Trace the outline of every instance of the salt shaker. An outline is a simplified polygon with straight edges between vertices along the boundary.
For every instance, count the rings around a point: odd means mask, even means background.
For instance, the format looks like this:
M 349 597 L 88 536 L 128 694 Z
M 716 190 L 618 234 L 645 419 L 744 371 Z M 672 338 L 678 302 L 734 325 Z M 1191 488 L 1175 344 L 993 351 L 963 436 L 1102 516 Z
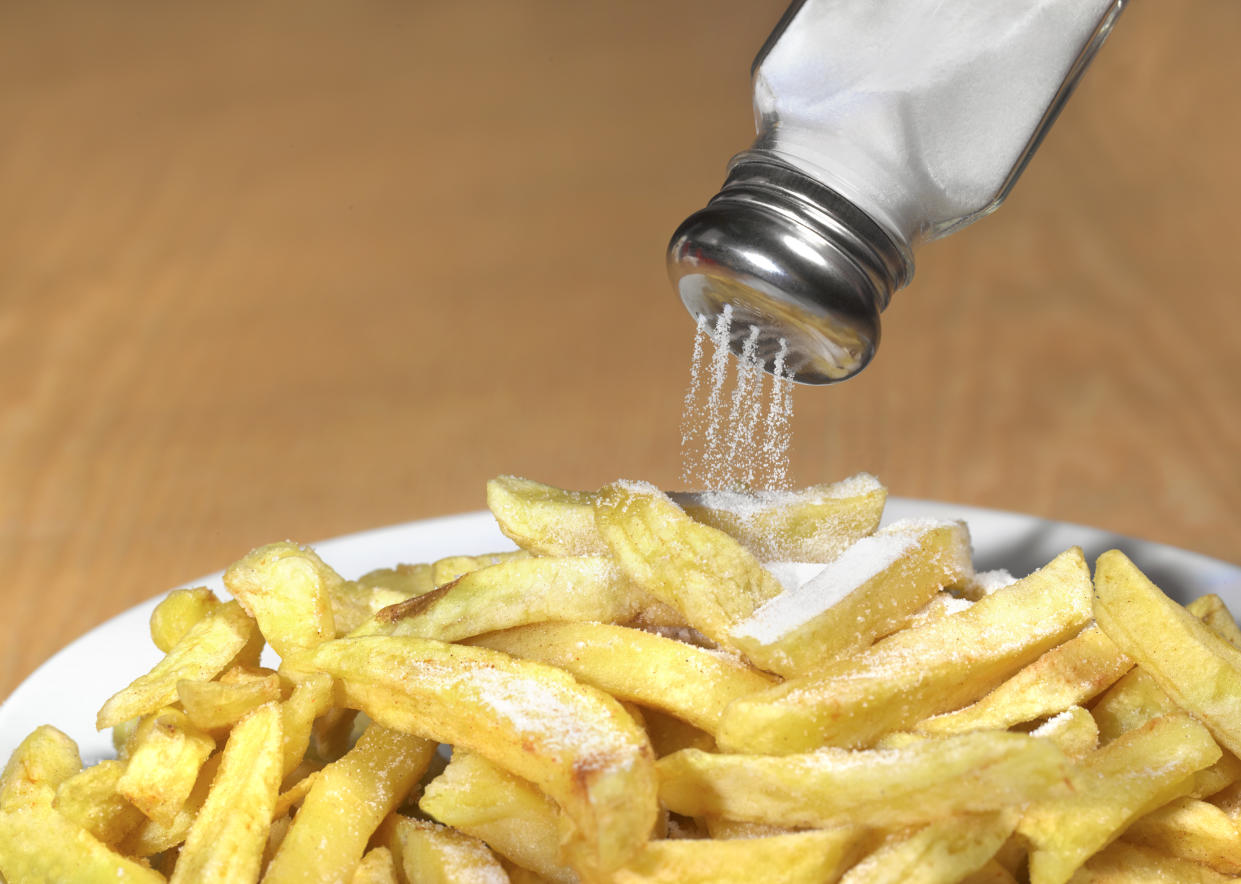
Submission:
M 770 371 L 778 351 L 794 381 L 829 384 L 856 375 L 874 356 L 880 334 L 880 313 L 913 275 L 915 248 L 992 212 L 1005 198 L 1128 0 L 801 0 L 788 9 L 754 62 L 752 87 L 758 137 L 750 149 L 733 158 L 722 191 L 679 226 L 668 247 L 668 271 L 683 302 L 694 317 L 716 317 L 730 304 L 735 351 L 754 326 L 759 329 L 758 357 Z

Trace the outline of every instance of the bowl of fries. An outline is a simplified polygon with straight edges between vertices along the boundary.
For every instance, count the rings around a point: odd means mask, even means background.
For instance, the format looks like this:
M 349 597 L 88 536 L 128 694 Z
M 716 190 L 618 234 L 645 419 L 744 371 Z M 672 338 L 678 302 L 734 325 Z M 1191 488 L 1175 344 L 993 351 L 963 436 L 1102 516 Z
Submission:
M 671 882 L 1013 882 L 1228 881 L 1241 875 L 1241 637 L 1229 606 L 1241 605 L 1241 568 L 1186 552 L 1079 527 L 973 508 L 895 499 L 871 476 L 791 492 L 669 494 L 642 482 L 616 482 L 595 492 L 574 492 L 511 476 L 488 483 L 486 512 L 404 525 L 307 546 L 284 541 L 256 548 L 218 574 L 118 616 L 51 658 L 0 707 L 0 872 L 6 881 Z

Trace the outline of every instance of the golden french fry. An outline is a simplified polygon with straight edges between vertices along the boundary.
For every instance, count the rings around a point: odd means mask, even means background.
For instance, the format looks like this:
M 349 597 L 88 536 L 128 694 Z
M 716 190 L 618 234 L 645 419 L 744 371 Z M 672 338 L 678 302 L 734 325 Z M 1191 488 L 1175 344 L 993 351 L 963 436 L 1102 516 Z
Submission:
M 347 754 L 320 770 L 263 878 L 271 884 L 305 881 L 346 881 L 359 862 L 372 835 L 386 817 L 395 810 L 424 773 L 437 746 L 430 741 L 372 724 Z
M 674 716 L 656 709 L 644 709 L 645 727 L 656 758 L 662 757 L 685 748 L 696 748 L 705 751 L 716 751 L 717 747 L 714 738 L 708 733 Z
M 437 588 L 454 581 L 474 571 L 511 561 L 527 558 L 529 553 L 521 550 L 475 555 L 452 555 L 437 560 L 431 563 L 431 580 Z
M 769 599 L 732 629 L 732 641 L 746 656 L 787 677 L 803 674 L 865 647 L 907 624 L 940 590 L 973 574 L 969 533 L 963 523 L 926 520 L 906 520 L 887 527 L 845 549 L 816 576 L 799 587 L 790 588 Z
M 894 836 L 847 871 L 840 880 L 841 884 L 886 884 L 891 881 L 906 884 L 942 884 L 946 882 L 958 882 L 981 869 L 1015 830 L 1018 814 L 1010 810 L 979 814 L 961 814 L 934 821 L 906 836 Z
M 0 777 L 0 811 L 16 811 L 53 802 L 56 791 L 64 782 L 80 772 L 82 764 L 77 744 L 64 733 L 49 725 L 42 725 L 28 735 L 9 758 Z
M 125 769 L 125 764 L 118 760 L 104 760 L 75 774 L 62 782 L 56 792 L 54 807 L 68 820 L 80 826 L 105 844 L 115 845 L 144 821 L 145 815 L 117 791 L 117 783 Z
M 515 626 L 548 621 L 585 620 L 608 622 L 626 622 L 634 619 L 648 602 L 611 561 L 598 557 L 515 559 L 475 570 L 431 592 L 380 611 L 373 622 L 366 624 L 353 634 L 381 633 L 453 641 Z
M 739 660 L 637 629 L 609 624 L 579 622 L 575 623 L 544 623 L 496 632 L 476 639 L 471 643 L 563 669 L 581 681 L 604 690 L 615 697 L 668 712 L 711 734 L 715 731 L 725 708 L 736 698 L 770 687 L 774 680 Z
M 295 656 L 336 635 L 331 603 L 334 595 L 339 592 L 344 581 L 335 571 L 325 564 L 313 550 L 290 542 L 272 543 L 256 549 L 225 570 L 224 583 L 227 588 L 254 619 L 267 643 L 283 658 Z
M 304 764 L 285 780 L 292 780 L 292 784 L 279 793 L 273 812 L 273 817 L 278 818 L 288 814 L 290 810 L 300 806 L 318 779 L 322 768 L 311 768 Z
M 1063 553 L 1039 571 L 972 604 L 969 608 L 919 627 L 899 631 L 855 655 L 761 692 L 734 701 L 726 710 L 716 737 L 724 750 L 778 754 L 809 751 L 822 746 L 865 747 L 886 733 L 906 729 L 924 718 L 973 702 L 1051 647 L 1080 631 L 1090 617 L 1090 577 L 1081 551 L 1076 548 Z
M 345 580 L 331 591 L 333 621 L 337 637 L 351 632 L 369 620 L 381 609 L 434 590 L 437 586 L 433 581 L 431 563 L 405 564 L 371 571 L 356 580 Z
M 661 799 L 672 812 L 688 816 L 714 815 L 792 827 L 852 824 L 890 828 L 927 823 L 951 814 L 989 812 L 1030 800 L 1033 796 L 1058 794 L 1070 766 L 1063 753 L 1049 741 L 1014 733 L 988 731 L 919 741 L 897 749 L 873 750 L 824 749 L 804 754 L 779 756 L 705 753 L 690 748 L 658 760 Z
M 1096 624 L 1091 624 L 1076 636 L 1051 649 L 978 701 L 962 709 L 933 717 L 920 722 L 915 728 L 918 732 L 943 734 L 990 728 L 1001 729 L 1053 715 L 1066 708 L 1083 704 L 1113 684 L 1132 667 L 1133 663 Z
M 385 821 L 377 837 L 391 851 L 395 864 L 407 882 L 422 884 L 497 884 L 506 880 L 506 875 L 498 860 L 483 842 L 432 822 L 417 820 L 394 814 Z
M 718 530 L 694 521 L 661 492 L 649 485 L 634 483 L 615 483 L 600 491 L 596 501 L 596 524 L 620 567 L 629 579 L 650 595 L 681 612 L 688 624 L 720 645 L 733 649 L 732 629 L 760 605 L 783 590 L 778 581 L 759 564 L 758 560 L 735 540 Z M 751 657 L 752 661 L 766 669 L 766 660 Z
M 237 677 L 230 679 L 225 676 L 213 681 L 201 681 L 181 680 L 176 684 L 177 697 L 190 722 L 201 730 L 213 730 L 230 727 L 255 708 L 281 698 L 282 688 L 279 676 L 273 672 L 266 674 L 254 673 L 252 677 Z
M 1193 798 L 1187 797 L 1176 800 L 1141 817 L 1128 827 L 1123 836 L 1125 840 L 1162 851 L 1170 855 L 1204 864 L 1221 873 L 1233 875 L 1241 874 L 1241 831 L 1234 820 L 1221 809 L 1209 803 Z
M 221 754 L 217 752 L 209 758 L 200 771 L 199 777 L 185 805 L 173 821 L 167 824 L 162 824 L 150 819 L 146 819 L 123 837 L 117 846 L 118 851 L 125 855 L 137 857 L 151 857 L 173 850 L 183 843 L 195 818 L 205 801 L 221 760 Z
M 990 860 L 977 871 L 960 880 L 959 884 L 1018 884 L 1017 880 L 1008 869 L 996 860 Z
M 1071 884 L 1229 884 L 1236 881 L 1234 877 L 1221 874 L 1197 863 L 1163 854 L 1159 851 L 1122 841 L 1114 842 L 1090 859 L 1070 879 Z
M 1097 725 L 1089 711 L 1079 706 L 1071 706 L 1050 718 L 1031 732 L 1032 736 L 1047 739 L 1056 744 L 1070 759 L 1078 760 L 1097 749 L 1099 744 L 1099 734 Z
M 199 621 L 211 610 L 220 604 L 214 593 L 206 587 L 174 589 L 157 605 L 151 616 L 149 625 L 151 637 L 154 643 L 162 652 L 166 653 Z
M 814 486 L 796 492 L 768 492 L 746 493 L 724 492 L 675 493 L 669 496 L 695 520 L 728 533 L 763 561 L 830 562 L 856 541 L 872 533 L 879 525 L 888 492 L 874 476 L 861 473 L 839 482 Z
M 348 884 L 399 884 L 395 863 L 392 855 L 388 848 L 381 846 L 376 846 L 366 853 L 355 870 Z
M 512 658 L 497 651 L 409 637 L 366 636 L 326 642 L 315 651 L 313 663 L 340 680 L 345 703 L 389 727 L 469 749 L 539 786 L 562 807 L 577 829 L 573 844 L 576 860 L 585 867 L 606 871 L 617 868 L 644 843 L 656 819 L 656 780 L 650 746 L 644 733 L 617 701 L 600 691 L 580 684 L 562 670 Z
M 211 608 L 149 672 L 139 677 L 104 703 L 97 716 L 96 727 L 101 730 L 156 711 L 177 701 L 176 684 L 182 680 L 209 680 L 226 669 L 249 644 L 257 632 L 255 624 L 236 602 L 227 602 Z
M 288 699 L 280 705 L 282 724 L 282 778 L 292 773 L 301 763 L 307 752 L 316 720 L 331 710 L 333 701 L 333 682 L 330 676 L 322 672 L 304 673 L 286 669 L 284 673 L 295 677 L 293 687 Z
M 282 758 L 281 720 L 279 704 L 271 703 L 256 709 L 233 728 L 223 751 L 220 766 L 204 802 L 190 827 L 169 884 L 240 884 L 257 881 L 280 785 Z
M 1128 732 L 1080 761 L 1073 775 L 1073 791 L 1030 806 L 1019 825 L 1019 832 L 1030 844 L 1030 884 L 1062 884 L 1070 879 L 1076 870 L 1140 816 L 1190 791 L 1193 773 L 1217 761 L 1221 751 L 1205 727 L 1186 714 L 1176 714 L 1155 719 L 1138 730 Z
M 594 517 L 594 495 L 586 492 L 569 491 L 515 476 L 500 476 L 488 482 L 486 490 L 487 503 L 501 531 L 520 547 L 537 555 L 554 556 L 595 556 L 608 554 L 608 547 L 596 529 Z
M 17 810 L 0 810 L 0 878 L 14 884 L 33 882 L 71 882 L 75 884 L 112 884 L 119 881 L 128 884 L 162 884 L 165 880 L 162 874 L 116 852 L 82 828 L 58 813 L 49 803 Z
M 778 834 L 733 840 L 689 839 L 650 841 L 631 862 L 614 874 L 615 884 L 753 884 L 757 882 L 778 880 L 783 884 L 818 884 L 825 881 L 835 881 L 856 854 L 859 832 L 850 828 L 843 828 Z
M 488 844 L 496 853 L 556 884 L 574 884 L 579 877 L 564 865 L 560 855 L 560 845 L 568 833 L 566 823 L 556 805 L 531 783 L 498 767 L 477 754 L 457 749 L 442 773 L 427 785 L 418 807 L 434 819 Z
M 1200 619 L 1218 635 L 1234 647 L 1241 649 L 1241 629 L 1224 602 L 1217 594 L 1206 594 L 1195 599 L 1185 606 L 1187 611 Z
M 168 708 L 147 717 L 140 723 L 135 736 L 135 746 L 116 785 L 117 792 L 145 814 L 149 818 L 166 825 L 171 824 L 186 805 L 204 763 L 216 748 L 215 741 L 207 734 L 192 724 L 184 713 L 174 708 Z
M 1218 741 L 1235 754 L 1241 753 L 1241 652 L 1158 589 L 1125 555 L 1114 549 L 1101 555 L 1096 565 L 1094 609 L 1097 622 L 1122 651 L 1134 659 L 1180 707 L 1203 721 Z

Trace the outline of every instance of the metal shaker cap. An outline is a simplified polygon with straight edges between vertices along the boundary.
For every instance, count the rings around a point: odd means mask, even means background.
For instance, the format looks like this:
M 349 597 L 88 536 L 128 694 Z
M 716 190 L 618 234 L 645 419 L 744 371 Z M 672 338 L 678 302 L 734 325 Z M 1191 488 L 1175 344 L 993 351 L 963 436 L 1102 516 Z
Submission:
M 754 150 L 735 157 L 723 188 L 706 206 L 685 220 L 671 238 L 667 254 L 669 275 L 689 313 L 712 320 L 731 304 L 732 349 L 738 353 L 752 326 L 759 329 L 757 355 L 769 372 L 781 347 L 786 347 L 785 369 L 796 382 L 822 385 L 846 379 L 860 372 L 873 357 L 880 339 L 880 312 L 886 307 L 893 291 L 906 283 L 912 274 L 912 259 L 874 221 L 840 195 L 791 166 Z

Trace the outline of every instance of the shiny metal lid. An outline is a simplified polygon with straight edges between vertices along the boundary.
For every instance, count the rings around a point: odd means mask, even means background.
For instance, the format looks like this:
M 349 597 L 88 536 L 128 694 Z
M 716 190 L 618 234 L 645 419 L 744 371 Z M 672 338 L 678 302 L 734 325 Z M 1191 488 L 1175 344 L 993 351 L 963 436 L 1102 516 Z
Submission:
M 731 305 L 732 350 L 738 353 L 752 326 L 759 329 L 758 355 L 769 372 L 783 341 L 788 348 L 784 366 L 796 382 L 827 385 L 856 375 L 872 358 L 880 340 L 880 313 L 887 305 L 892 292 L 906 283 L 912 274 L 912 260 L 874 221 L 840 195 L 790 165 L 753 150 L 735 157 L 723 188 L 706 206 L 685 220 L 672 237 L 667 254 L 669 275 L 689 313 L 711 319 Z

